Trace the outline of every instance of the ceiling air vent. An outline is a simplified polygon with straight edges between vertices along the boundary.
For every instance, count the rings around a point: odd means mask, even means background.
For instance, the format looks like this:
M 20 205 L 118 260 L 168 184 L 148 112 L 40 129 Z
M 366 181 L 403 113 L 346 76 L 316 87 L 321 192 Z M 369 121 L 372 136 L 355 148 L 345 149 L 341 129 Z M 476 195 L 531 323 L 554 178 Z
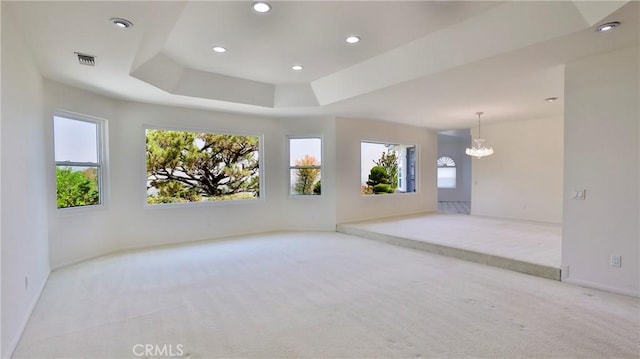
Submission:
M 76 52 L 74 53 L 77 54 L 78 60 L 80 65 L 93 66 L 95 66 L 95 56 L 93 56 Z

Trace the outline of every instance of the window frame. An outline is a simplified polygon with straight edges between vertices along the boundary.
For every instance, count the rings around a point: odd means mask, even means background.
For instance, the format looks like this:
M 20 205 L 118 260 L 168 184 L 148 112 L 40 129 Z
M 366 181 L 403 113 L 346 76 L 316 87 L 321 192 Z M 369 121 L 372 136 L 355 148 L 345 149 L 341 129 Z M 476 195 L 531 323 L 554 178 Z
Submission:
M 58 213 L 66 213 L 106 209 L 108 202 L 109 184 L 107 180 L 109 171 L 108 160 L 108 120 L 99 117 L 58 109 L 54 111 L 52 118 L 52 141 L 54 169 L 55 198 L 54 205 Z M 96 125 L 96 150 L 97 162 L 57 161 L 55 157 L 56 144 L 55 121 L 56 117 L 82 122 L 91 123 Z M 58 167 L 76 167 L 97 168 L 98 194 L 98 204 L 70 207 L 57 207 L 57 181 L 55 174 Z
M 325 153 L 324 155 L 324 141 L 323 136 L 319 135 L 286 135 L 287 157 L 287 189 L 288 197 L 297 199 L 304 198 L 322 198 L 324 193 L 322 189 L 319 195 L 313 194 L 298 194 L 292 193 L 291 171 L 298 169 L 320 169 L 320 181 L 322 181 L 322 177 Z M 321 157 L 319 166 L 299 166 L 291 165 L 291 140 L 295 140 L 298 139 L 320 139 L 320 151 Z
M 143 181 L 142 202 L 145 209 L 154 210 L 163 209 L 211 206 L 246 205 L 265 201 L 267 194 L 265 190 L 265 175 L 266 171 L 264 165 L 264 134 L 247 131 L 235 131 L 223 129 L 176 126 L 168 126 L 153 124 L 142 124 L 142 142 L 141 146 L 142 160 L 142 173 Z M 250 199 L 236 200 L 204 201 L 176 203 L 168 203 L 148 204 L 147 183 L 148 179 L 147 175 L 146 154 L 146 130 L 178 131 L 185 132 L 202 133 L 254 137 L 258 138 L 259 143 L 258 148 L 259 184 L 259 197 Z

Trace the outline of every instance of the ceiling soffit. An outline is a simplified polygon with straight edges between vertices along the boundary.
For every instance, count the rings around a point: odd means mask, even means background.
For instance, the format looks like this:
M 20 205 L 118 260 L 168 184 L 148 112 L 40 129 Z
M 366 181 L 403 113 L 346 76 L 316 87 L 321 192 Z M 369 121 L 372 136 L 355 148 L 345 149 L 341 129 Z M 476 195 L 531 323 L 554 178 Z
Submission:
M 157 49 L 163 45 L 157 36 L 147 42 L 141 41 L 141 50 L 146 54 L 136 56 L 135 68 L 130 75 L 172 94 L 273 108 L 284 107 L 306 107 L 323 106 L 473 63 L 582 30 L 599 21 L 626 3 L 622 2 L 584 4 L 580 2 L 564 2 L 506 2 L 461 21 L 378 55 L 310 82 L 277 84 L 263 82 L 190 68 L 173 59 L 160 49 L 154 56 L 149 56 L 150 49 L 149 42 Z M 165 28 L 164 35 L 169 36 L 170 32 Z M 172 23 L 180 20 L 178 15 Z
M 132 72 L 132 76 L 159 88 L 171 94 L 245 104 L 268 107 L 274 107 L 275 91 L 275 86 L 271 84 L 187 68 L 165 55 L 160 53 L 149 60 Z

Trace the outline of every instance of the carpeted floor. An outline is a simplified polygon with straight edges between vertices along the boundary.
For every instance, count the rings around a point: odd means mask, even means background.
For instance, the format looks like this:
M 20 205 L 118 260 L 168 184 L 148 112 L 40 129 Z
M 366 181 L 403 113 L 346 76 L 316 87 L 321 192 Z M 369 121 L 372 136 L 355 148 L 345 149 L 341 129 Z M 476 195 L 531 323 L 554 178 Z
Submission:
M 387 235 L 395 236 L 423 242 L 427 242 L 454 248 L 459 248 L 537 264 L 559 268 L 561 264 L 561 248 L 562 226 L 558 224 L 494 218 L 466 215 L 430 212 L 422 214 L 342 224 L 338 226 L 352 228 Z
M 356 358 L 439 357 L 638 358 L 640 351 L 639 299 L 580 287 L 555 281 L 336 233 L 280 233 L 151 250 L 105 257 L 65 268 L 52 273 L 14 355 L 18 358 L 77 357 L 92 358 L 137 357 L 142 347 L 136 345 L 164 346 L 165 353 L 194 358 Z

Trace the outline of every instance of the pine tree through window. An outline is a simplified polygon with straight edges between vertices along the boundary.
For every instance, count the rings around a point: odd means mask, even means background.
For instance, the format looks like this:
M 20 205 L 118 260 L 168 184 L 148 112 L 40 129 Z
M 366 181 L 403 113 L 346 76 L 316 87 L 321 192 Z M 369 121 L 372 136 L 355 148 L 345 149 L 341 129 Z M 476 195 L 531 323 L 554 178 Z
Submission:
M 416 160 L 416 146 L 414 145 L 368 142 L 361 141 L 361 185 L 360 190 L 362 195 L 410 193 L 416 192 L 417 175 Z
M 258 199 L 260 195 L 260 138 L 256 136 L 156 129 L 146 129 L 147 204 L 185 203 Z

